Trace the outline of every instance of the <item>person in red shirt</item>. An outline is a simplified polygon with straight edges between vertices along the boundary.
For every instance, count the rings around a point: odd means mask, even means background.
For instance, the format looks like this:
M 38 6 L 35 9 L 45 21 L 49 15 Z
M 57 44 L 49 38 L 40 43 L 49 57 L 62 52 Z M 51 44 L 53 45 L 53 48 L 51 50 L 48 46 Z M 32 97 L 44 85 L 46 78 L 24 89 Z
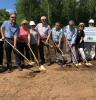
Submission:
M 28 21 L 27 20 L 23 20 L 21 23 L 19 35 L 18 37 L 17 48 L 22 54 L 26 53 L 26 57 L 29 59 L 30 59 L 30 55 L 28 46 L 30 42 L 30 34 L 28 26 Z M 16 65 L 20 67 L 22 70 L 22 66 L 24 66 L 24 58 L 18 54 L 16 58 L 17 58 L 16 63 Z M 25 50 L 25 51 L 24 52 L 24 50 Z

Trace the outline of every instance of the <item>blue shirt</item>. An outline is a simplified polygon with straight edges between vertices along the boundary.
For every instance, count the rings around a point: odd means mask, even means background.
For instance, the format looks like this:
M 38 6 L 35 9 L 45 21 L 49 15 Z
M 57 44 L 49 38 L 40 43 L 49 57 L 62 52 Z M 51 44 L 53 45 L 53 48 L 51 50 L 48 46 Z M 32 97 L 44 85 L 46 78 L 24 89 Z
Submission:
M 70 30 L 69 28 L 69 25 L 65 27 L 64 28 L 63 32 L 67 40 L 71 42 L 71 44 L 75 44 L 75 42 L 77 34 L 77 29 L 74 27 L 73 26 Z
M 52 40 L 55 42 L 59 42 L 59 39 L 61 39 L 63 34 L 63 33 L 62 29 L 58 30 L 56 28 L 52 28 L 51 37 L 52 35 Z
M 14 35 L 17 35 L 18 37 L 19 31 L 19 26 L 16 24 L 12 25 L 10 21 L 4 21 L 4 22 L 1 27 L 4 29 L 4 34 L 5 38 L 14 38 Z

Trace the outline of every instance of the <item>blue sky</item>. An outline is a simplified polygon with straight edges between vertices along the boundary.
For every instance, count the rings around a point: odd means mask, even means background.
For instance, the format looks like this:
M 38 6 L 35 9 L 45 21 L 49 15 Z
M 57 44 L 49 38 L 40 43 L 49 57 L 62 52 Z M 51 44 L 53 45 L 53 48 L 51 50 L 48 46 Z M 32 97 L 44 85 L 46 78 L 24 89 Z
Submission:
M 16 0 L 0 0 L 0 9 L 5 9 L 11 11 L 9 10 L 15 11 L 16 10 L 15 3 L 16 5 Z

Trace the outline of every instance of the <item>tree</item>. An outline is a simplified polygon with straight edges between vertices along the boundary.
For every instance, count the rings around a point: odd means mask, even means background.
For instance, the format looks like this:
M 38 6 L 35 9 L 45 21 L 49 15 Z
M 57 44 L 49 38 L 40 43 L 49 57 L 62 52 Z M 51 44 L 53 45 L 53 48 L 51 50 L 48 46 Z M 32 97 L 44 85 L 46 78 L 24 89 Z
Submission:
M 76 21 L 76 23 L 78 23 L 82 21 L 86 23 L 87 24 L 89 19 L 92 18 L 96 19 L 96 0 L 17 0 L 16 7 L 17 7 L 18 19 L 19 23 L 22 19 L 34 20 L 35 22 L 39 22 L 41 16 L 43 15 L 47 16 L 48 20 L 49 23 L 52 24 L 57 21 L 62 21 L 60 22 L 64 25 L 66 25 L 69 20 L 72 19 Z
M 3 22 L 3 21 L 8 19 L 9 17 L 9 13 L 4 9 L 0 9 L 0 21 Z

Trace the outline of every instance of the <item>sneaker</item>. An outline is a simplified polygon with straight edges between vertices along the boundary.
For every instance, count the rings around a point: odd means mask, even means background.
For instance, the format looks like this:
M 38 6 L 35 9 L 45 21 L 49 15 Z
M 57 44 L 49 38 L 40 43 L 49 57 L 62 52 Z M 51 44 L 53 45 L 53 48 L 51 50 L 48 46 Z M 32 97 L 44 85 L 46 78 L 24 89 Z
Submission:
M 46 71 L 46 69 L 42 64 L 39 69 L 41 71 Z
M 90 62 L 86 62 L 85 65 L 89 66 L 93 66 L 92 65 Z

